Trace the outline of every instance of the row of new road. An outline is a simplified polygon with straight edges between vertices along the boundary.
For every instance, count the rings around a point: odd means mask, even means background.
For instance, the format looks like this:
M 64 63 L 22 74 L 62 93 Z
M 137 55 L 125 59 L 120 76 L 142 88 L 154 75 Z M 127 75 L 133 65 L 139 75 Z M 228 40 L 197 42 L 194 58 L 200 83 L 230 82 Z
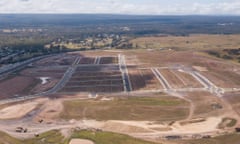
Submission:
M 194 77 L 196 80 L 204 86 L 204 88 L 192 88 L 176 89 L 172 88 L 171 86 L 165 78 L 157 68 L 151 68 L 151 70 L 153 73 L 157 78 L 161 84 L 164 88 L 165 91 L 191 91 L 198 90 L 196 91 L 203 90 L 207 90 L 218 95 L 219 96 L 221 96 L 222 93 L 224 93 L 224 90 L 220 88 L 219 88 L 209 80 L 205 77 L 199 73 L 195 71 L 184 71 Z

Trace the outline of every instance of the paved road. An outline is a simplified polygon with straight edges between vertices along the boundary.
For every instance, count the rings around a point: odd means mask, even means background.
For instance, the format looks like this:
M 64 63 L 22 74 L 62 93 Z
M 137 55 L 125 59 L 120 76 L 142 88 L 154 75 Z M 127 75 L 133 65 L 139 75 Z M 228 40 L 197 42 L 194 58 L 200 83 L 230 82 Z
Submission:
M 21 62 L 13 64 L 11 64 L 4 66 L 0 68 L 0 75 L 7 73 L 16 71 L 22 69 L 27 66 L 27 65 L 32 63 L 36 61 L 47 57 L 51 56 L 53 55 L 47 55 L 45 56 L 41 56 L 34 58 Z
M 151 69 L 153 73 L 157 78 L 164 88 L 165 90 L 169 90 L 172 89 L 172 88 L 168 82 L 164 77 L 158 70 L 157 68 L 151 68 Z
M 97 56 L 99 57 L 96 57 L 94 63 L 95 65 L 99 65 L 100 63 L 101 57 Z
M 208 79 L 206 77 L 195 71 L 191 72 L 193 71 L 190 71 L 190 74 L 196 78 L 200 83 L 204 85 L 207 90 L 212 93 L 214 93 L 218 96 L 221 97 L 221 96 L 224 92 L 224 90 L 223 89 L 218 87 L 214 84 Z
M 38 94 L 39 95 L 46 95 L 53 94 L 62 89 L 71 78 L 77 67 L 77 66 L 81 59 L 80 57 L 77 57 L 74 62 L 68 69 L 64 74 L 64 75 L 60 81 L 51 89 L 49 91 Z
M 168 82 L 161 74 L 158 70 L 158 68 L 151 68 L 152 71 L 164 87 L 164 89 L 154 90 L 134 91 L 135 92 L 132 91 L 131 82 L 129 78 L 128 72 L 125 60 L 125 58 L 123 55 L 119 55 L 119 63 L 118 65 L 122 75 L 124 87 L 125 92 L 130 92 L 133 94 L 147 93 L 156 92 L 165 92 L 166 90 L 174 92 L 179 92 L 204 91 L 208 91 L 215 94 L 220 97 L 221 97 L 224 92 L 236 92 L 240 91 L 240 88 L 220 88 L 218 87 L 205 77 L 199 73 L 195 71 L 192 71 L 188 69 L 183 71 L 190 74 L 204 86 L 206 88 L 190 88 L 178 89 L 174 89 L 170 86 Z M 72 76 L 78 66 L 96 66 L 97 64 L 82 65 L 78 65 L 81 59 L 80 57 L 77 57 L 73 63 L 68 69 L 65 73 L 61 80 L 53 88 L 48 91 L 39 94 L 26 96 L 15 98 L 0 101 L 0 104 L 4 104 L 6 103 L 22 101 L 24 100 L 31 99 L 55 93 L 61 89 L 62 89 Z M 6 73 L 11 72 L 17 70 L 22 67 L 26 66 L 31 63 L 38 60 L 49 56 L 43 56 L 41 57 L 35 58 L 11 67 L 8 69 L 4 70 L 0 69 L 0 75 L 2 73 L 1 72 Z M 96 63 L 100 63 L 100 58 L 97 58 Z M 122 93 L 115 93 L 118 94 L 124 94 Z M 106 64 L 107 67 L 110 64 Z M 103 66 L 105 65 L 100 65 Z
M 73 64 L 74 65 L 71 65 L 68 69 L 64 74 L 64 75 L 60 81 L 51 89 L 45 92 L 39 93 L 34 95 L 30 95 L 16 98 L 9 99 L 0 101 L 0 104 L 3 104 L 12 102 L 16 102 L 20 101 L 27 100 L 39 97 L 46 95 L 48 95 L 53 94 L 62 89 L 72 76 L 73 72 L 74 73 L 78 63 L 76 62 L 79 62 L 79 57 L 78 57 Z
M 128 72 L 125 60 L 125 56 L 119 54 L 119 68 L 122 73 L 123 80 L 124 86 L 125 93 L 126 92 L 130 92 L 132 91 L 132 87 L 131 82 L 129 78 Z

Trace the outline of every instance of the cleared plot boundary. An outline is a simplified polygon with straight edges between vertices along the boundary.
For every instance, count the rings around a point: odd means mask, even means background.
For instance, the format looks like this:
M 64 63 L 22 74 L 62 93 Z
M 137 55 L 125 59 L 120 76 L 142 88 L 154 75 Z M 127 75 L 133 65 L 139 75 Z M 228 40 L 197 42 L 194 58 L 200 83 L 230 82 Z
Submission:
M 137 91 L 142 90 L 140 91 L 152 90 L 156 90 L 163 89 L 163 86 L 160 84 L 159 84 L 158 80 L 154 74 L 152 73 L 151 69 L 136 69 L 130 68 L 128 69 L 129 73 L 129 78 L 130 78 L 133 90 L 133 91 Z
M 104 65 L 100 65 L 92 64 L 93 65 L 85 66 L 78 66 L 78 67 L 75 72 L 67 83 L 61 91 L 62 92 L 100 92 L 107 93 L 118 92 L 122 92 L 124 87 L 122 78 L 122 74 L 120 71 L 118 66 L 112 65 L 113 66 L 109 65 L 108 66 Z M 98 61 L 100 60 L 95 60 Z

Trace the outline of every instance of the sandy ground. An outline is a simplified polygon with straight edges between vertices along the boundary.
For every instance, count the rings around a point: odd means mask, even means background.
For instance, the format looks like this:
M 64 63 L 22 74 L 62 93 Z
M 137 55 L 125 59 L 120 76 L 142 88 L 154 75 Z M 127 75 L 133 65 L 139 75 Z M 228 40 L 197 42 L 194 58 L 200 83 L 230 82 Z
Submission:
M 202 121 L 198 122 L 181 124 L 181 122 L 176 122 L 170 125 L 169 123 L 165 122 L 143 121 L 121 121 L 111 120 L 107 121 L 85 120 L 71 120 L 67 121 L 63 120 L 59 120 L 58 117 L 63 108 L 62 102 L 69 99 L 65 98 L 61 99 L 49 99 L 45 98 L 31 101 L 16 105 L 7 107 L 0 110 L 0 117 L 3 119 L 19 118 L 24 116 L 33 110 L 39 105 L 41 104 L 41 107 L 39 107 L 39 111 L 31 120 L 25 121 L 22 123 L 21 119 L 17 120 L 13 123 L 9 122 L 6 126 L 6 122 L 0 122 L 0 129 L 5 132 L 6 132 L 15 137 L 20 138 L 29 138 L 33 137 L 37 133 L 43 133 L 49 131 L 58 129 L 62 131 L 63 135 L 67 137 L 71 134 L 71 130 L 75 128 L 86 129 L 101 129 L 107 131 L 125 134 L 146 139 L 155 139 L 163 136 L 170 135 L 188 135 L 201 134 L 205 133 L 214 135 L 223 130 L 218 129 L 219 124 L 226 115 L 217 116 L 213 117 L 209 117 Z M 29 129 L 29 132 L 23 134 L 15 132 L 15 128 L 19 126 L 25 127 Z M 39 124 L 39 120 L 43 120 L 43 122 Z M 75 141 L 77 144 L 81 141 Z M 191 121 L 191 118 L 187 119 Z
M 93 142 L 89 140 L 77 139 L 72 139 L 69 144 L 95 144 Z
M 40 108 L 42 109 L 40 113 L 36 116 L 35 120 L 39 121 L 39 120 L 43 119 L 46 122 L 51 122 L 56 119 L 63 109 L 62 100 L 58 99 L 52 99 L 54 100 L 49 100 Z
M 210 117 L 205 121 L 197 123 L 193 123 L 185 125 L 181 125 L 178 123 L 176 123 L 172 126 L 173 132 L 179 132 L 187 134 L 188 133 L 203 133 L 217 130 L 218 125 L 221 123 L 222 119 L 221 117 Z
M 13 119 L 20 118 L 24 116 L 28 113 L 34 110 L 39 105 L 44 101 L 42 100 L 37 100 L 37 101 L 22 103 L 24 104 L 18 104 L 7 107 L 0 110 L 0 119 Z
M 201 72 L 205 72 L 209 70 L 205 67 L 197 66 L 193 66 L 194 69 Z
M 149 133 L 168 134 L 189 134 L 206 133 L 214 131 L 218 131 L 218 124 L 221 123 L 222 119 L 221 117 L 211 117 L 202 122 L 186 124 L 184 126 L 177 122 L 170 126 L 167 124 L 159 124 L 154 122 L 148 121 L 108 121 L 103 125 L 102 129 L 109 131 L 124 133 Z

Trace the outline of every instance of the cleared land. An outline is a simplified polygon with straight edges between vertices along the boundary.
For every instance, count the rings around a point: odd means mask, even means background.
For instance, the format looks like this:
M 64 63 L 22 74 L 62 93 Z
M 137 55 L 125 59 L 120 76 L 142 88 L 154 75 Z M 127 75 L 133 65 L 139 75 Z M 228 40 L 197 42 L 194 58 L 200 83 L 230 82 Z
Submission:
M 171 71 L 183 84 L 183 86 L 181 87 L 188 88 L 199 88 L 203 87 L 194 77 L 187 73 L 183 71 L 179 70 L 171 70 Z
M 68 101 L 64 102 L 64 110 L 61 114 L 61 117 L 65 119 L 83 119 L 110 120 L 138 120 L 161 121 L 178 120 L 183 119 L 187 117 L 189 111 L 188 107 L 188 103 L 180 99 L 175 98 L 171 97 L 141 97 L 137 98 L 131 97 L 129 98 L 116 98 L 111 101 L 103 101 L 99 100 L 99 101 L 94 100 L 74 101 Z
M 24 76 L 13 76 L 15 77 L 5 79 L 0 82 L 0 98 L 3 99 L 17 97 L 20 95 L 24 95 L 28 93 L 31 88 L 36 85 L 39 81 L 33 78 Z
M 75 55 L 64 54 L 62 55 L 58 55 L 46 58 L 36 62 L 32 65 L 36 66 L 58 66 L 71 65 L 73 63 L 77 56 Z
M 183 88 L 184 86 L 184 82 L 179 79 L 178 78 L 175 74 L 174 76 L 174 73 L 170 72 L 172 71 L 168 69 L 159 69 L 159 71 L 168 82 L 172 88 Z
M 95 144 L 93 142 L 89 140 L 79 139 L 72 139 L 69 144 Z
M 20 118 L 24 116 L 28 113 L 32 111 L 37 108 L 37 106 L 40 104 L 36 102 L 30 102 L 28 103 L 18 104 L 14 105 L 1 109 L 0 110 L 0 120 L 7 119 L 15 119 Z
M 120 71 L 118 66 L 81 66 L 83 67 L 78 67 L 77 69 L 70 80 L 61 91 L 64 92 L 111 92 L 109 93 L 115 92 L 119 92 L 123 91 L 123 84 L 122 75 Z
M 194 116 L 192 117 L 205 117 L 214 116 L 218 116 L 226 112 L 227 112 L 226 109 L 225 105 L 221 100 L 219 97 L 215 96 L 212 94 L 207 92 L 203 92 L 199 91 L 200 92 L 193 92 L 185 93 L 187 99 L 191 100 L 194 105 Z
M 232 106 L 235 111 L 240 115 L 240 92 L 234 92 L 232 93 L 227 93 L 224 95 L 224 99 L 228 101 Z
M 202 74 L 208 78 L 215 84 L 220 87 L 225 88 L 240 88 L 240 74 L 237 73 L 232 71 L 229 71 L 229 69 L 227 70 L 220 70 L 222 71 L 211 70 L 207 72 L 202 72 Z
M 68 138 L 58 139 L 62 142 L 56 142 L 57 138 L 50 138 L 54 133 L 49 136 L 43 138 L 40 134 L 41 139 L 36 138 L 35 143 L 48 143 L 48 137 L 52 140 L 52 143 L 69 143 L 71 139 L 88 139 L 96 143 L 101 143 L 106 137 L 96 138 L 98 134 L 102 134 L 107 137 L 108 142 L 113 133 L 109 133 L 101 132 L 101 130 L 121 133 L 144 139 L 150 139 L 160 142 L 164 139 L 175 134 L 183 138 L 187 138 L 191 139 L 195 136 L 203 137 L 206 134 L 212 136 L 218 135 L 222 133 L 233 131 L 235 126 L 239 126 L 238 118 L 239 110 L 239 93 L 233 93 L 221 94 L 225 97 L 222 98 L 214 93 L 207 92 L 202 89 L 186 89 L 189 88 L 201 88 L 203 87 L 193 76 L 185 72 L 197 71 L 207 77 L 215 84 L 226 88 L 230 87 L 229 91 L 233 90 L 233 86 L 239 86 L 239 79 L 240 69 L 237 64 L 223 61 L 223 60 L 211 57 L 200 52 L 167 50 L 131 50 L 127 51 L 108 52 L 108 51 L 87 52 L 70 54 L 68 57 L 69 62 L 61 60 L 60 56 L 48 59 L 55 62 L 50 62 L 46 59 L 37 65 L 36 63 L 19 72 L 5 80 L 10 80 L 16 77 L 29 77 L 37 80 L 38 84 L 23 90 L 29 92 L 43 91 L 52 87 L 59 81 L 67 70 L 71 69 L 75 70 L 61 91 L 62 93 L 56 93 L 48 95 L 50 99 L 40 104 L 33 101 L 29 103 L 18 104 L 14 107 L 10 105 L 5 107 L 0 110 L 0 114 L 4 118 L 18 118 L 15 122 L 7 121 L 0 121 L 0 125 L 2 130 L 20 138 L 27 135 L 33 136 L 35 132 L 41 133 L 58 128 Z M 118 53 L 126 56 L 127 67 L 134 92 L 124 93 L 117 92 L 123 92 L 124 84 L 117 57 Z M 168 95 L 154 91 L 163 89 L 161 84 L 150 69 L 159 70 L 173 88 L 167 91 Z M 19 134 L 14 131 L 17 126 L 22 125 L 21 121 L 25 121 L 25 126 L 29 128 L 29 133 Z M 76 127 L 87 129 L 97 128 L 100 131 L 78 131 L 73 134 L 81 133 L 81 136 L 72 137 L 72 129 Z M 116 138 L 120 136 L 126 139 L 125 135 L 116 135 L 114 143 L 122 143 L 127 144 L 132 141 L 127 138 L 127 142 Z M 175 141 L 163 141 L 163 143 L 179 144 L 179 140 L 184 144 L 191 141 L 183 141 L 179 139 Z M 45 84 L 42 84 L 41 77 L 50 77 Z M 206 143 L 213 141 L 219 142 L 219 137 L 210 139 Z M 90 97 L 89 92 L 93 94 L 97 98 L 86 99 Z M 174 89 L 181 89 L 185 92 L 175 92 Z M 210 76 L 220 75 L 216 78 L 211 80 Z M 192 141 L 192 143 L 201 142 L 205 141 L 200 140 Z M 101 64 L 95 65 L 94 63 L 96 59 Z M 17 109 L 23 113 L 17 113 L 13 109 Z M 37 125 L 40 119 L 43 123 Z M 16 144 L 23 142 L 16 140 Z M 32 113 L 37 108 L 37 113 Z M 6 123 L 12 124 L 6 127 Z M 44 138 L 47 140 L 38 142 Z M 88 136 L 93 133 L 94 137 Z M 224 80 L 225 84 L 221 84 Z M 62 135 L 55 134 L 60 137 Z M 233 133 L 232 137 L 236 137 Z M 176 97 L 169 97 L 172 95 Z
M 81 58 L 81 59 L 79 63 L 80 64 L 93 64 L 95 60 L 95 57 L 85 57 Z
M 100 64 L 118 64 L 118 57 L 101 57 Z
M 152 72 L 150 69 L 137 69 L 129 68 L 128 70 L 129 74 L 130 82 L 131 80 L 132 87 L 134 91 L 141 90 L 156 90 L 163 89 L 162 85 L 159 82 L 156 77 Z
M 49 57 L 46 58 L 41 60 L 34 63 L 32 64 L 35 66 L 60 66 L 71 65 L 74 61 L 76 59 L 77 55 L 63 54 L 62 55 L 58 55 Z

